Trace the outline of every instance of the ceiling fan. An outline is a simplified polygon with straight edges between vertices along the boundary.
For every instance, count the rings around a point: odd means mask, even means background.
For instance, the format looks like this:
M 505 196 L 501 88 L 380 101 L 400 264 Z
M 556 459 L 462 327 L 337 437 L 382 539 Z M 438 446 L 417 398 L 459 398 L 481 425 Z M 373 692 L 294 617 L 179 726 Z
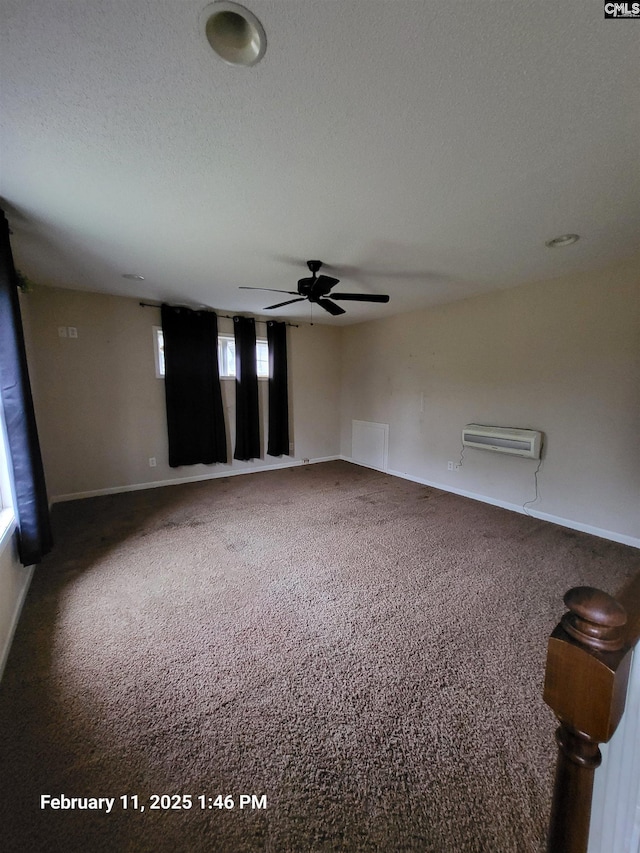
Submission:
M 298 280 L 298 291 L 287 291 L 268 288 L 241 286 L 240 289 L 253 289 L 284 293 L 298 297 L 297 298 L 268 306 L 264 310 L 274 309 L 305 300 L 319 305 L 329 313 L 335 316 L 345 313 L 344 309 L 332 300 L 342 300 L 383 303 L 389 303 L 389 295 L 376 295 L 349 293 L 330 293 L 333 287 L 339 283 L 339 279 L 333 278 L 322 274 L 316 275 L 322 266 L 322 262 L 318 260 L 308 260 L 307 265 L 312 275 Z M 330 295 L 331 299 L 325 297 Z

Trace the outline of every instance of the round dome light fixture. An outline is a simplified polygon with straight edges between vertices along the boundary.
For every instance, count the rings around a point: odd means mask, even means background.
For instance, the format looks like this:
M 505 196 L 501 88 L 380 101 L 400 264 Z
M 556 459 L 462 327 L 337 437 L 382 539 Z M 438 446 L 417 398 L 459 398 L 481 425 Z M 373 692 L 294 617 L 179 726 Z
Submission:
M 237 3 L 219 0 L 206 7 L 203 14 L 206 37 L 212 49 L 222 60 L 231 65 L 248 67 L 259 63 L 266 50 L 266 36 L 263 26 L 253 13 Z
M 568 246 L 573 244 L 579 240 L 579 235 L 575 234 L 565 234 L 549 240 L 545 242 L 545 245 L 550 248 L 563 247 Z

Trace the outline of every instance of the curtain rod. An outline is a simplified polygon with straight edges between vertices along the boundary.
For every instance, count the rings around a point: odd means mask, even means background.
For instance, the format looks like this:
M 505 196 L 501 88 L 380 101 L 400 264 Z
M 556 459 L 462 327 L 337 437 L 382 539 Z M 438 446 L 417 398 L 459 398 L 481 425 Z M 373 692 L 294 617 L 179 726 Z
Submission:
M 158 305 L 141 301 L 138 304 L 142 307 L 147 307 L 160 308 L 162 305 Z M 216 316 L 229 319 L 234 319 L 234 315 L 220 314 L 214 311 L 216 314 Z M 297 328 L 299 327 L 299 325 L 284 321 L 286 326 Z M 256 322 L 264 323 L 273 322 L 283 322 L 281 321 L 257 320 Z M 205 309 L 208 310 L 214 310 L 212 309 Z

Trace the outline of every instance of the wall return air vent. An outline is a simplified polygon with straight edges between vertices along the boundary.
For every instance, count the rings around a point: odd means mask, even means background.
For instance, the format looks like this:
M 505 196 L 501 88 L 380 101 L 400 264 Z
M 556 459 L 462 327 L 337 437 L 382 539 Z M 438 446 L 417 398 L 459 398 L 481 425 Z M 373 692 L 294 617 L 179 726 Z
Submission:
M 495 451 L 539 460 L 542 446 L 542 433 L 534 430 L 498 427 L 475 424 L 467 424 L 462 430 L 462 442 L 465 447 Z

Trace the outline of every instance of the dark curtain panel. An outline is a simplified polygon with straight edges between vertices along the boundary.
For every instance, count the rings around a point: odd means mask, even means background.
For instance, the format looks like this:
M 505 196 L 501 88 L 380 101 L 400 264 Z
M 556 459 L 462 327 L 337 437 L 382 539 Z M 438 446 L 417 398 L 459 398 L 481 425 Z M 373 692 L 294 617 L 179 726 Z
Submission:
M 238 460 L 249 460 L 260 456 L 259 413 L 255 322 L 253 318 L 234 316 L 234 323 L 236 366 L 236 444 L 234 458 Z
M 289 425 L 286 326 L 284 322 L 268 321 L 267 326 L 267 336 L 269 356 L 269 392 L 268 445 L 267 454 L 274 456 L 289 455 Z
M 2 211 L 0 242 L 0 370 L 1 396 L 7 431 L 9 459 L 12 469 L 16 503 L 15 511 L 18 523 L 18 550 L 21 562 L 26 566 L 40 562 L 43 556 L 50 551 L 53 544 L 44 474 L 29 379 L 17 286 L 17 279 L 12 256 L 7 219 Z
M 186 308 L 172 307 L 165 304 L 161 308 L 165 361 L 165 388 L 169 449 L 169 466 L 175 467 L 200 463 L 209 464 L 227 462 L 227 446 L 217 354 L 217 314 L 209 311 L 195 311 Z

